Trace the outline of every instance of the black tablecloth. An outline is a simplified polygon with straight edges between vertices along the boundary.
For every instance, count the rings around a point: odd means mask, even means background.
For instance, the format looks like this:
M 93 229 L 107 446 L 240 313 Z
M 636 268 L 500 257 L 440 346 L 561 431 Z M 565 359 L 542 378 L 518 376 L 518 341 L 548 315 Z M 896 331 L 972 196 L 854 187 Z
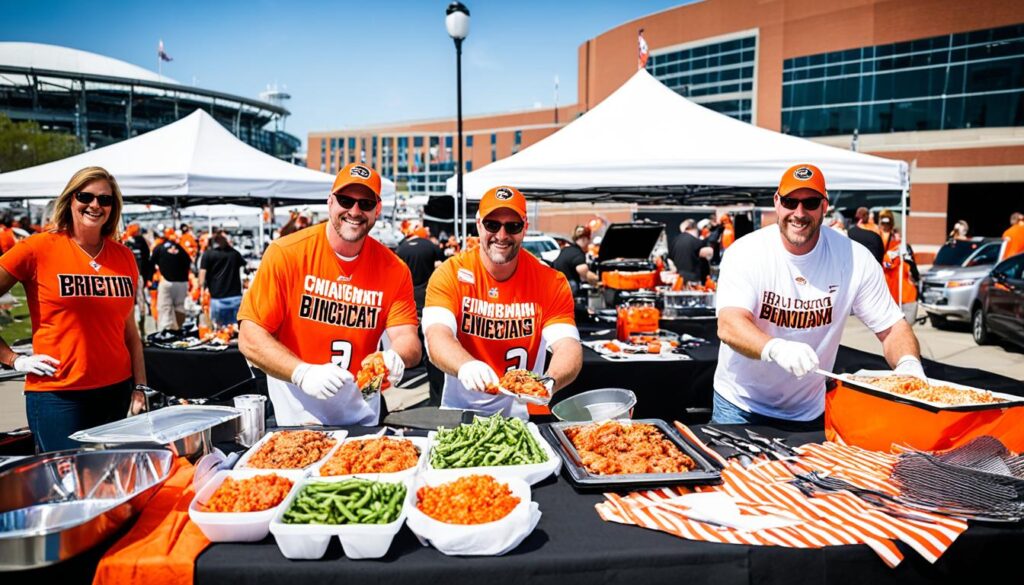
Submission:
M 145 347 L 144 352 L 148 385 L 166 394 L 184 398 L 200 398 L 207 397 L 251 379 L 253 375 L 244 357 L 236 347 L 220 351 L 166 349 L 154 347 Z
M 354 561 L 345 558 L 336 538 L 320 561 L 289 561 L 280 554 L 272 536 L 257 544 L 214 544 L 197 559 L 195 578 L 196 584 L 257 583 L 264 585 L 306 583 L 386 583 L 390 585 L 465 584 L 592 585 L 596 583 L 630 583 L 641 585 L 692 583 L 782 585 L 860 583 L 960 583 L 1002 577 L 1002 581 L 1015 582 L 1013 560 L 1024 545 L 1024 528 L 972 525 L 934 566 L 908 548 L 900 545 L 907 558 L 895 569 L 890 569 L 865 545 L 806 550 L 719 544 L 689 541 L 663 533 L 601 521 L 593 506 L 604 499 L 599 495 L 578 493 L 562 478 L 550 478 L 533 487 L 533 500 L 537 502 L 543 515 L 535 531 L 516 549 L 503 557 L 458 558 L 445 556 L 433 549 L 421 546 L 406 526 L 398 534 L 387 555 L 381 559 Z M 823 439 L 820 433 L 788 435 L 791 444 Z

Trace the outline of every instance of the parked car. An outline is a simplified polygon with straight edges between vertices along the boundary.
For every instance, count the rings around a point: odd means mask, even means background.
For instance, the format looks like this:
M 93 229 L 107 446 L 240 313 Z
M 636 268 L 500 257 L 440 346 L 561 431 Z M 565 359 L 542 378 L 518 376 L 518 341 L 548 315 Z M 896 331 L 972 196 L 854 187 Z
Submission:
M 526 235 L 523 242 L 523 247 L 537 258 L 540 258 L 550 264 L 558 257 L 560 250 L 558 242 L 553 238 L 549 236 L 541 234 Z
M 971 320 L 971 308 L 976 298 L 980 282 L 988 274 L 998 261 L 1002 240 L 994 238 L 973 238 L 968 240 L 948 242 L 941 247 L 931 268 L 921 275 L 921 296 L 920 305 L 927 314 L 932 326 L 939 328 L 945 325 L 948 320 L 967 322 Z
M 1024 254 L 1018 254 L 996 265 L 988 276 L 981 281 L 977 297 L 972 308 L 972 334 L 976 343 L 980 345 L 992 342 L 996 336 L 1024 347 Z

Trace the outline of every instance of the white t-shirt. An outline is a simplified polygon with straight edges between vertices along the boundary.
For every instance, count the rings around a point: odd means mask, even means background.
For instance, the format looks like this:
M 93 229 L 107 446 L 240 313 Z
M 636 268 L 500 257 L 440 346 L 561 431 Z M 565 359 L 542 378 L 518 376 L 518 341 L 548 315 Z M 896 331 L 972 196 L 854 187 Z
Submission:
M 771 225 L 737 240 L 723 256 L 717 290 L 717 309 L 736 307 L 751 311 L 758 328 L 770 336 L 806 343 L 816 350 L 822 370 L 832 370 L 846 319 L 852 312 L 877 334 L 904 318 L 886 286 L 882 268 L 865 247 L 830 229 L 821 229 L 818 243 L 811 252 L 798 256 L 785 251 L 778 225 Z M 802 421 L 811 420 L 823 414 L 825 379 L 813 372 L 799 380 L 775 364 L 747 358 L 722 342 L 713 387 L 720 396 L 745 411 L 782 419 Z

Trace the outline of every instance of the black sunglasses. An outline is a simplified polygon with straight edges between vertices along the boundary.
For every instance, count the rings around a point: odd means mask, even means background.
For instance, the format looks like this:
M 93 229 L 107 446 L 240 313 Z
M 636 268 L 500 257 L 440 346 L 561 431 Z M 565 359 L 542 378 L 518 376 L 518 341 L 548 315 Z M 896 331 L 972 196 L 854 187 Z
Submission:
M 779 196 L 779 202 L 786 210 L 795 210 L 801 203 L 805 210 L 812 211 L 817 210 L 825 199 L 822 197 L 815 197 L 803 199 L 798 199 L 785 196 Z
M 503 226 L 507 235 L 515 235 L 521 233 L 525 226 L 525 223 L 521 221 L 505 222 L 505 223 L 495 220 L 486 220 L 482 220 L 482 225 L 487 232 L 494 234 L 498 233 Z
M 373 210 L 377 207 L 378 201 L 375 199 L 366 199 L 364 198 L 358 199 L 339 194 L 335 194 L 338 204 L 344 209 L 351 209 L 354 205 L 358 205 L 359 209 L 364 212 L 369 212 Z
M 96 195 L 89 192 L 80 191 L 75 193 L 75 199 L 79 202 L 86 205 L 90 204 L 94 199 L 98 200 L 99 205 L 103 207 L 109 207 L 113 204 L 114 196 L 107 194 Z

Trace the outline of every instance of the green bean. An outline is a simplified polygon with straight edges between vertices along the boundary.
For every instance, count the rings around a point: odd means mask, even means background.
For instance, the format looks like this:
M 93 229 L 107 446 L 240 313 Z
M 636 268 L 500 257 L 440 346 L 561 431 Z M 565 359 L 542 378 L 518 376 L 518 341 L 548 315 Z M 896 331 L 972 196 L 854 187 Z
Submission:
M 435 445 L 431 452 L 431 465 L 437 469 L 458 468 L 492 465 L 514 465 L 547 462 L 548 456 L 539 446 L 528 426 L 521 419 L 506 419 L 498 415 L 485 418 L 477 417 L 473 422 L 450 429 L 443 427 L 439 428 L 435 438 Z
M 361 479 L 356 479 L 335 483 L 317 482 L 306 484 L 283 516 L 284 523 L 352 524 L 389 523 L 397 519 L 401 512 L 401 503 L 406 494 L 405 484 L 390 484 Z

